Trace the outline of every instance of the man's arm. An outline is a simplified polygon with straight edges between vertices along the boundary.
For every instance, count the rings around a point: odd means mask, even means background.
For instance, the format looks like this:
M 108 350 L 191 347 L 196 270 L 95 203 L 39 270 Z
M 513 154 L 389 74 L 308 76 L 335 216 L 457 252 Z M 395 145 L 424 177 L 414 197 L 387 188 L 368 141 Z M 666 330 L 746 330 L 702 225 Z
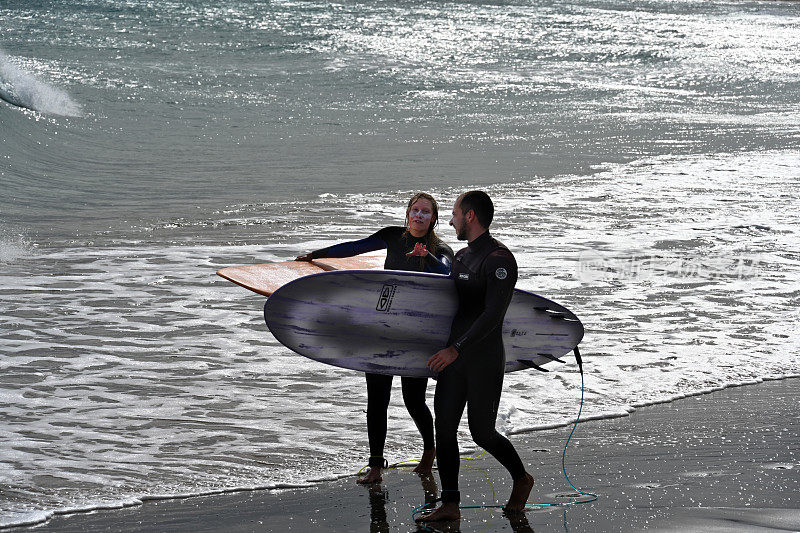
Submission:
M 460 337 L 450 346 L 439 351 L 428 360 L 427 365 L 431 370 L 439 372 L 456 360 L 464 348 L 482 340 L 497 326 L 501 326 L 512 297 L 517 278 L 517 265 L 509 251 L 499 250 L 488 257 L 483 267 L 487 280 L 487 287 L 484 311 L 475 321 L 466 333 Z

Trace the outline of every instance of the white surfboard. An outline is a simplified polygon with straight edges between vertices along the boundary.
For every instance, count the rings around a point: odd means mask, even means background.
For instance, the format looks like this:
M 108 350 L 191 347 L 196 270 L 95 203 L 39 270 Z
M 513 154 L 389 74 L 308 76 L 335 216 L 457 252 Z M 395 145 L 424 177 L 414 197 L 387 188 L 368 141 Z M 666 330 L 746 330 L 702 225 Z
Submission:
M 426 366 L 428 358 L 446 345 L 458 301 L 454 280 L 443 275 L 398 271 L 347 270 L 322 272 L 294 280 L 276 290 L 268 299 L 264 308 L 265 321 L 276 339 L 295 352 L 320 362 L 354 370 L 402 376 L 434 376 Z M 506 356 L 506 373 L 531 367 L 539 369 L 573 350 L 583 338 L 584 329 L 579 319 L 568 309 L 536 294 L 515 289 L 503 326 L 503 337 Z

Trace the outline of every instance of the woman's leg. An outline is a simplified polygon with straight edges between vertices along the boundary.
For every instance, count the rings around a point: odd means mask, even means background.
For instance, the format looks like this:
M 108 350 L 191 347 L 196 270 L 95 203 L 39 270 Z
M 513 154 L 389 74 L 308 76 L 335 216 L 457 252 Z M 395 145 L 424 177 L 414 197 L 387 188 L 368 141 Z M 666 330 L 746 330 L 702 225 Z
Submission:
M 427 378 L 402 377 L 402 388 L 404 403 L 410 415 L 423 439 L 423 453 L 419 464 L 413 471 L 419 473 L 431 473 L 435 456 L 435 447 L 433 417 L 426 403 Z
M 359 478 L 358 482 L 364 484 L 380 482 L 382 480 L 381 471 L 385 463 L 383 455 L 387 429 L 387 414 L 391 391 L 392 376 L 370 373 L 366 373 L 367 393 L 367 428 L 370 451 L 369 470 L 365 477 Z

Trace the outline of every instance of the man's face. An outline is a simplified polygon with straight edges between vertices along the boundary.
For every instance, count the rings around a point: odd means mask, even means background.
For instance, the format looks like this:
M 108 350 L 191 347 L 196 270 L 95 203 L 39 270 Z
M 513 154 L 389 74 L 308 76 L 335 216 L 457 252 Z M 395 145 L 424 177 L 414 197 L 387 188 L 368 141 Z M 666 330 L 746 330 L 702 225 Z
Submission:
M 458 240 L 467 240 L 467 235 L 466 222 L 464 214 L 461 209 L 461 200 L 459 197 L 454 206 L 452 212 L 452 217 L 449 223 L 454 227 L 456 234 Z

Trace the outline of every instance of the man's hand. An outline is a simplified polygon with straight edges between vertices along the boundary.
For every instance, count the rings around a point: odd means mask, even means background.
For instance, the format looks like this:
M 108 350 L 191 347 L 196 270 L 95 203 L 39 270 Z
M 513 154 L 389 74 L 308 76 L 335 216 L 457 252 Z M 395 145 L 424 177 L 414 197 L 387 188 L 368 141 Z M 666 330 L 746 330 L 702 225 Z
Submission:
M 456 360 L 459 355 L 458 351 L 453 347 L 451 346 L 439 351 L 430 358 L 427 363 L 427 367 L 435 372 L 439 372 Z
M 299 256 L 294 260 L 296 261 L 303 261 L 308 262 L 312 261 L 312 255 L 313 254 L 309 253 L 304 255 Z
M 414 249 L 406 254 L 406 256 L 426 256 L 428 253 L 428 251 L 425 244 L 421 243 L 416 243 Z

